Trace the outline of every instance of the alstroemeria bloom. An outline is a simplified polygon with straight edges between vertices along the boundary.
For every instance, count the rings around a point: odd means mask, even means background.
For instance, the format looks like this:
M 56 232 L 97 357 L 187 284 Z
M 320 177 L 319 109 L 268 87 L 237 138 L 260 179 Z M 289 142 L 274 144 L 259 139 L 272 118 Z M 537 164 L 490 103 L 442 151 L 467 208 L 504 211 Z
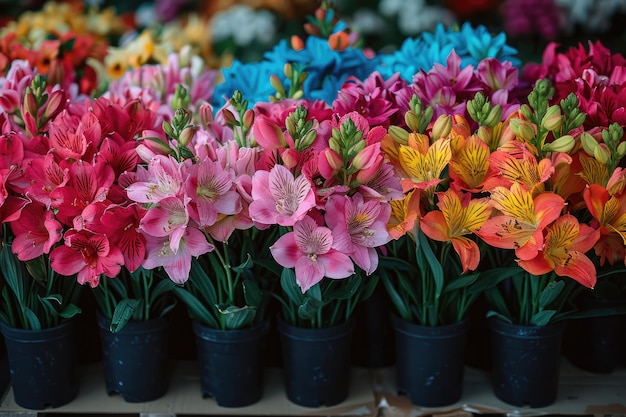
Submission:
M 163 199 L 171 197 L 177 197 L 185 182 L 182 176 L 180 165 L 174 158 L 163 155 L 156 155 L 150 162 L 148 166 L 148 172 L 150 175 L 150 181 L 137 182 L 130 185 L 127 189 L 128 197 L 135 202 L 144 203 L 158 203 Z
M 235 190 L 235 186 L 234 182 L 235 176 L 233 171 L 224 169 L 219 162 L 213 161 L 207 157 L 198 163 L 191 166 L 187 171 L 189 178 L 186 184 L 186 189 L 187 193 L 191 199 L 191 215 L 201 228 L 213 225 L 218 219 L 218 215 L 233 215 L 241 210 L 241 203 L 239 195 Z
M 378 268 L 378 256 L 376 248 L 387 243 L 390 239 L 386 226 L 390 216 L 391 208 L 388 203 L 372 199 L 365 201 L 360 194 L 356 194 L 351 198 L 344 195 L 332 195 L 326 205 L 326 223 L 333 231 L 335 235 L 342 234 L 348 235 L 349 239 L 341 239 L 341 245 L 335 245 L 335 249 L 350 255 L 356 265 L 365 271 L 368 276 Z
M 19 261 L 25 261 L 33 259 L 43 254 L 48 254 L 54 244 L 58 242 L 62 236 L 62 225 L 54 217 L 54 213 L 48 209 L 44 211 L 44 207 L 36 203 L 29 203 L 22 211 L 19 218 L 11 223 L 11 228 L 15 237 L 12 244 L 12 251 L 17 254 Z
M 306 216 L 294 225 L 294 230 L 283 235 L 269 248 L 276 262 L 285 268 L 295 268 L 296 280 L 303 293 L 326 277 L 334 279 L 346 278 L 354 274 L 354 266 L 349 256 L 333 248 L 335 244 L 333 232 L 329 228 L 319 225 L 310 217 Z
M 491 209 L 487 199 L 472 199 L 470 194 L 459 195 L 454 190 L 449 190 L 444 193 L 438 193 L 439 199 L 438 206 L 441 211 L 435 210 L 428 212 L 420 221 L 420 229 L 431 239 L 444 242 L 450 241 L 461 260 L 463 273 L 477 268 L 480 260 L 480 252 L 477 244 L 466 236 L 481 228 L 491 215 Z
M 583 196 L 587 207 L 590 213 L 598 224 L 601 237 L 595 249 L 600 258 L 601 266 L 607 260 L 612 264 L 623 261 L 626 255 L 624 235 L 626 237 L 626 193 L 615 196 L 611 196 L 608 190 L 601 186 L 596 184 L 591 184 L 584 192 Z
M 50 254 L 51 265 L 54 271 L 62 275 L 69 276 L 77 274 L 77 281 L 82 285 L 89 283 L 92 288 L 96 287 L 102 274 L 112 278 L 119 274 L 124 261 L 123 256 L 119 248 L 111 245 L 106 235 L 96 234 L 86 231 L 76 232 L 71 230 L 65 233 L 65 245 L 54 248 Z
M 560 216 L 565 203 L 559 195 L 548 192 L 541 193 L 533 199 L 531 192 L 523 188 L 519 183 L 515 182 L 510 189 L 503 187 L 496 187 L 491 193 L 492 205 L 502 213 L 487 220 L 479 230 L 475 232 L 485 242 L 495 247 L 506 249 L 515 249 L 516 256 L 520 259 L 527 260 L 535 258 L 539 250 L 543 249 L 543 232 L 546 227 Z
M 397 240 L 402 236 L 413 231 L 416 222 L 421 215 L 420 202 L 420 189 L 416 189 L 408 192 L 403 200 L 392 200 L 389 202 L 392 212 L 387 228 L 391 238 Z
M 535 258 L 527 260 L 517 260 L 518 264 L 525 270 L 534 275 L 542 275 L 554 270 L 557 275 L 569 277 L 589 288 L 593 288 L 596 282 L 596 270 L 592 261 L 585 255 L 596 243 L 600 235 L 599 231 L 579 222 L 575 217 L 569 214 L 565 214 L 557 219 L 554 223 L 548 226 L 543 250 L 539 251 Z
M 249 209 L 250 216 L 254 222 L 270 225 L 277 224 L 284 226 L 292 226 L 304 217 L 309 210 L 315 206 L 315 193 L 308 179 L 303 174 L 296 178 L 287 168 L 281 165 L 276 165 L 269 171 L 257 171 L 252 178 L 252 194 L 253 200 L 250 204 Z
M 147 255 L 143 265 L 145 269 L 153 269 L 159 267 L 163 267 L 171 280 L 178 284 L 183 284 L 188 280 L 191 267 L 191 258 L 200 256 L 214 249 L 213 245 L 209 244 L 200 230 L 188 227 L 178 243 L 178 250 L 174 252 L 168 238 L 154 238 L 150 236 L 147 237 L 146 250 Z
M 520 183 L 528 189 L 533 190 L 533 195 L 544 190 L 543 183 L 548 180 L 555 170 L 551 160 L 547 158 L 537 161 L 536 157 L 526 150 L 521 148 L 519 155 L 512 155 L 508 152 L 498 151 L 491 153 L 489 160 L 492 168 L 509 181 Z
M 425 153 L 421 153 L 419 146 L 412 146 L 402 145 L 399 149 L 399 157 L 402 168 L 409 177 L 400 181 L 405 192 L 413 188 L 425 190 L 433 189 L 441 181 L 440 176 L 443 170 L 447 167 L 451 157 L 450 141 L 446 139 L 440 139 L 431 144 Z
M 178 251 L 179 245 L 183 235 L 188 228 L 189 219 L 190 221 L 188 206 L 191 200 L 188 196 L 184 196 L 183 199 L 172 197 L 161 200 L 158 206 L 153 207 L 148 210 L 140 222 L 140 229 L 150 236 L 159 237 L 168 237 L 170 248 L 175 254 Z

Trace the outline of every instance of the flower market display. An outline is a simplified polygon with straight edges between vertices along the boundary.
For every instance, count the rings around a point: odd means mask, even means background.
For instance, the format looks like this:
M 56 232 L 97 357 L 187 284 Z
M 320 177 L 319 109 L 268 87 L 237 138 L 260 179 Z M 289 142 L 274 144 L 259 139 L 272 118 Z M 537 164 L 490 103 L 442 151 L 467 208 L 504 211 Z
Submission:
M 589 2 L 529 1 L 435 2 L 324 2 L 294 1 L 282 2 L 153 2 L 126 9 L 103 2 L 46 2 L 37 10 L 16 10 L 0 29 L 0 220 L 2 227 L 0 257 L 0 326 L 7 349 L 15 403 L 30 410 L 64 406 L 80 395 L 75 352 L 85 350 L 75 326 L 98 329 L 105 368 L 107 394 L 119 393 L 127 402 L 148 402 L 164 396 L 168 389 L 168 335 L 182 319 L 192 328 L 201 378 L 197 391 L 226 408 L 253 405 L 263 397 L 264 352 L 273 341 L 281 359 L 287 399 L 305 408 L 339 405 L 349 397 L 352 341 L 358 309 L 379 289 L 390 303 L 380 314 L 395 331 L 397 391 L 417 406 L 438 407 L 463 402 L 464 349 L 471 329 L 484 324 L 494 334 L 489 345 L 494 396 L 512 406 L 546 407 L 556 402 L 564 323 L 626 317 L 626 174 L 624 170 L 626 111 L 626 52 L 590 36 L 603 20 L 626 13 L 626 2 L 601 2 L 585 17 Z M 512 366 L 524 344 L 519 335 L 549 333 L 539 359 Z M 41 347 L 57 368 L 43 366 L 23 346 L 65 326 L 68 332 Z M 564 40 L 587 21 L 588 39 L 569 43 Z M 492 16 L 497 8 L 503 28 L 496 30 L 475 16 Z M 525 35 L 533 37 L 532 49 L 520 42 Z M 590 310 L 587 300 L 602 301 Z M 477 320 L 471 313 L 484 307 Z

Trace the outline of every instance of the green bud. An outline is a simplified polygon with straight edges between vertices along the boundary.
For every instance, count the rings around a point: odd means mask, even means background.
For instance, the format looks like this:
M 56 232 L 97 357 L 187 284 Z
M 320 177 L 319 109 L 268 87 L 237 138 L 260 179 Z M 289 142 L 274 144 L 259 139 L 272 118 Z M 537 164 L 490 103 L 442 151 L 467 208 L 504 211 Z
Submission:
M 169 122 L 165 121 L 163 121 L 162 126 L 163 131 L 165 132 L 167 136 L 171 138 L 175 138 L 176 136 L 174 130 L 172 126 Z
M 487 115 L 482 122 L 482 125 L 492 128 L 498 123 L 501 121 L 502 115 L 502 106 L 498 104 L 498 105 L 492 107 L 490 111 Z
M 511 131 L 517 136 L 522 138 L 524 141 L 528 142 L 532 140 L 535 136 L 535 131 L 533 125 L 527 121 L 520 119 L 511 119 L 510 124 Z
M 575 145 L 575 140 L 573 136 L 569 135 L 565 135 L 547 144 L 543 148 L 544 151 L 551 152 L 559 152 L 566 153 L 572 150 Z
M 599 145 L 595 147 L 593 155 L 595 159 L 599 162 L 603 164 L 607 164 L 609 162 L 610 158 L 610 151 L 603 146 L 599 146 Z
M 436 120 L 433 126 L 432 131 L 432 137 L 433 141 L 445 137 L 450 133 L 452 126 L 452 117 L 449 115 L 442 115 Z
M 551 105 L 548 109 L 541 122 L 541 126 L 550 131 L 555 131 L 561 128 L 562 122 L 562 118 L 561 111 L 560 107 L 556 105 Z
M 411 131 L 418 132 L 420 131 L 420 119 L 417 115 L 417 114 L 410 110 L 406 112 L 404 117 L 406 125 L 408 126 Z
M 583 132 L 580 136 L 580 140 L 584 151 L 590 156 L 594 156 L 595 148 L 599 146 L 597 141 L 596 140 L 592 135 L 587 132 Z
M 392 125 L 388 127 L 388 132 L 395 142 L 406 145 L 407 143 L 408 145 L 409 132 L 398 126 Z

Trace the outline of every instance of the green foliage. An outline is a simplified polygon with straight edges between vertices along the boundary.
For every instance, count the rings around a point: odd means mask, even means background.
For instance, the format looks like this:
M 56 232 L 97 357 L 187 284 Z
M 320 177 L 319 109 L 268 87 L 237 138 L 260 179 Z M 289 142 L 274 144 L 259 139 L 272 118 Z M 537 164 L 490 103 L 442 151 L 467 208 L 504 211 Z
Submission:
M 388 245 L 392 256 L 382 257 L 380 262 L 379 273 L 396 312 L 401 318 L 407 321 L 429 326 L 452 324 L 463 320 L 466 316 L 469 308 L 483 291 L 497 284 L 502 278 L 492 271 L 467 273 L 463 274 L 458 257 L 450 251 L 451 245 L 447 243 L 440 246 L 428 239 L 421 230 L 416 229 L 417 238 L 414 242 L 408 235 Z
M 264 239 L 268 237 L 256 229 L 249 229 L 232 236 L 228 243 L 213 242 L 216 249 L 197 259 L 193 259 L 189 279 L 183 286 L 174 286 L 174 293 L 186 305 L 191 317 L 206 326 L 217 329 L 228 330 L 250 327 L 263 317 L 266 300 L 265 292 L 259 274 L 265 270 L 252 259 L 263 258 L 258 253 L 259 248 L 269 247 Z
M 102 277 L 98 286 L 92 290 L 101 313 L 106 317 L 111 320 L 110 331 L 115 332 L 120 331 L 130 321 L 144 321 L 164 316 L 175 307 L 176 299 L 172 294 L 175 284 L 159 270 L 148 270 L 141 267 L 131 273 L 124 267 L 116 278 Z
M 60 277 L 52 269 L 47 259 L 42 257 L 26 262 L 19 261 L 16 255 L 11 252 L 11 244 L 5 242 L 0 250 L 0 319 L 11 327 L 32 330 L 39 330 L 56 326 L 61 324 L 63 320 L 70 319 L 81 312 L 76 303 L 80 295 L 81 286 L 77 283 L 75 277 Z
M 364 301 L 370 297 L 378 282 L 378 275 L 374 275 L 363 278 L 363 271 L 358 271 L 348 278 L 337 280 L 325 278 L 303 293 L 296 280 L 294 269 L 283 268 L 280 275 L 280 280 L 282 295 L 274 294 L 282 305 L 283 317 L 289 324 L 300 327 L 313 328 L 319 328 L 328 327 L 340 324 L 348 320 L 352 315 L 359 302 Z

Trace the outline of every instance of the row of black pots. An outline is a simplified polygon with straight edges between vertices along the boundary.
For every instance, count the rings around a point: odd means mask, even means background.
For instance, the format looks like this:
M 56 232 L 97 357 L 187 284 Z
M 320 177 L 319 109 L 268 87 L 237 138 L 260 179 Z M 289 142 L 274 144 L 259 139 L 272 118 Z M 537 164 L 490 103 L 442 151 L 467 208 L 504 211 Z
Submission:
M 468 363 L 467 353 L 475 342 L 469 344 L 468 332 L 479 332 L 483 351 L 488 352 L 489 362 L 484 368 L 491 371 L 494 394 L 503 401 L 515 405 L 546 406 L 555 401 L 558 382 L 558 368 L 563 325 L 543 328 L 511 326 L 495 320 L 474 320 L 436 328 L 414 325 L 391 315 L 384 297 L 371 297 L 357 313 L 356 319 L 338 327 L 316 331 L 289 326 L 279 319 L 271 327 L 268 322 L 239 332 L 214 330 L 188 321 L 195 340 L 194 353 L 199 360 L 202 396 L 214 398 L 221 407 L 236 407 L 252 404 L 262 398 L 262 371 L 267 365 L 267 351 L 278 352 L 280 364 L 284 369 L 286 395 L 293 403 L 309 407 L 329 406 L 342 402 L 349 393 L 349 374 L 351 364 L 372 367 L 396 365 L 398 393 L 408 396 L 416 405 L 437 407 L 455 403 L 462 397 L 463 369 Z M 124 331 L 113 334 L 108 331 L 108 321 L 97 315 L 102 359 L 106 369 L 106 389 L 109 394 L 117 393 L 130 402 L 150 401 L 163 395 L 168 388 L 168 347 L 173 339 L 172 334 L 180 331 L 181 325 L 170 327 L 165 320 L 128 324 Z M 62 377 L 76 375 L 76 349 L 72 334 L 64 335 L 72 327 L 69 324 L 45 331 L 35 338 L 27 331 L 2 327 L 11 361 L 11 375 L 16 403 L 26 408 L 39 409 L 59 406 L 72 400 L 78 392 L 78 383 L 57 383 L 53 380 L 42 384 L 48 377 L 30 377 L 24 366 L 16 361 L 30 361 L 33 368 Z M 53 335 L 51 346 L 60 348 L 62 353 L 37 353 L 34 348 L 48 334 Z M 526 349 L 552 351 L 546 363 L 537 362 L 536 372 L 531 365 L 542 355 L 528 355 Z M 136 375 L 141 375 L 139 387 L 133 387 L 131 382 Z M 604 316 L 603 323 L 610 324 L 614 318 Z M 330 359 L 319 355 L 325 351 L 331 351 Z M 147 360 L 155 360 L 160 365 L 148 365 Z M 537 372 L 551 371 L 551 376 L 544 376 Z M 243 385 L 236 389 L 227 388 L 239 383 Z M 552 331 L 552 335 L 546 339 L 543 334 Z M 130 365 L 147 370 L 139 372 Z M 550 382 L 542 388 L 538 382 Z M 55 386 L 65 391 L 57 394 Z M 583 334 L 583 341 L 592 340 Z M 575 320 L 574 325 L 586 324 Z M 22 339 L 25 346 L 17 347 Z M 570 323 L 575 332 L 580 332 Z

